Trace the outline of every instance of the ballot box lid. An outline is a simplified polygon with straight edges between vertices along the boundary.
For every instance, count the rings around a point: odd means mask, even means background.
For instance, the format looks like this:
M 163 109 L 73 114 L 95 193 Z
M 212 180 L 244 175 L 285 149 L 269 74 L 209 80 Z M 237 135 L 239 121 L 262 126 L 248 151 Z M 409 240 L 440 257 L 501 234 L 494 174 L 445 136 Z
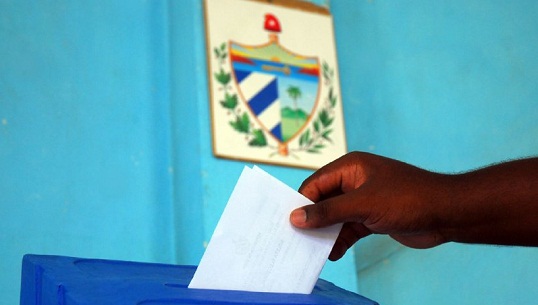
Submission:
M 307 295 L 301 294 L 262 293 L 254 292 L 191 289 L 187 288 L 197 266 L 188 266 L 148 263 L 42 255 L 26 255 L 23 257 L 20 305 L 31 305 L 128 305 L 221 304 L 231 305 L 236 304 L 286 304 L 295 305 L 322 304 L 326 305 L 337 304 L 373 305 L 377 303 L 357 294 L 342 289 L 327 281 L 319 279 L 312 293 Z

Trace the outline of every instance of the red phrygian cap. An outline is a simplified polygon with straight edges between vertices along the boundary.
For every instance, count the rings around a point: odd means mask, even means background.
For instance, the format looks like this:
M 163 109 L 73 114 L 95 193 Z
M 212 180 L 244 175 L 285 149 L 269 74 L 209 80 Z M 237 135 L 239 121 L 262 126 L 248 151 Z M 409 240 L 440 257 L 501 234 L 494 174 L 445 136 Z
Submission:
M 265 21 L 264 26 L 265 30 L 267 30 L 273 32 L 281 32 L 281 29 L 280 24 L 278 20 L 274 15 L 270 14 L 266 14 L 265 17 Z

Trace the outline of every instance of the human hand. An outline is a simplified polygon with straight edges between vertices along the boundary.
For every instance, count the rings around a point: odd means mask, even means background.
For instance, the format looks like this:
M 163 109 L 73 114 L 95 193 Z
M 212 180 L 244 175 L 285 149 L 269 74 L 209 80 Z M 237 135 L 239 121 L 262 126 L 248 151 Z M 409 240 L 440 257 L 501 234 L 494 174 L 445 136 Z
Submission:
M 291 223 L 298 228 L 317 228 L 339 223 L 344 223 L 330 255 L 329 260 L 339 260 L 351 246 L 360 239 L 371 234 L 387 234 L 404 245 L 415 248 L 427 248 L 436 246 L 447 241 L 440 231 L 440 213 L 447 207 L 446 203 L 449 198 L 445 179 L 449 176 L 423 170 L 405 163 L 368 153 L 352 152 L 321 168 L 304 181 L 298 191 L 315 203 L 292 211 L 290 218 Z

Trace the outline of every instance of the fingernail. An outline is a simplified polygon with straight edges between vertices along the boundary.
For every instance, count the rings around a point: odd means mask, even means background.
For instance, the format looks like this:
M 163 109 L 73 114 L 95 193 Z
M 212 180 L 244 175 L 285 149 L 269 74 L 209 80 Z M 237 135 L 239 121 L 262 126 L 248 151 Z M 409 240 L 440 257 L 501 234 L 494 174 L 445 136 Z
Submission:
M 292 210 L 291 217 L 291 222 L 295 224 L 301 224 L 305 223 L 307 219 L 307 215 L 305 210 L 301 208 L 293 211 Z

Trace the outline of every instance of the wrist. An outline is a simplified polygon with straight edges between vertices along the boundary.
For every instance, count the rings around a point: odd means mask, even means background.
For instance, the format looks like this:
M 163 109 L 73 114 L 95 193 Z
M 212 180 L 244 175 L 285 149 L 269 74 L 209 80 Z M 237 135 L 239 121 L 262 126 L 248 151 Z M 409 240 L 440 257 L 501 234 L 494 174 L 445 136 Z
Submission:
M 457 185 L 460 178 L 458 175 L 448 174 L 436 174 L 436 177 L 429 182 L 433 182 L 433 191 L 429 200 L 432 207 L 432 212 L 433 230 L 441 236 L 444 243 L 457 241 L 461 230 L 462 216 L 463 214 L 461 204 L 461 200 L 458 199 L 457 192 Z

